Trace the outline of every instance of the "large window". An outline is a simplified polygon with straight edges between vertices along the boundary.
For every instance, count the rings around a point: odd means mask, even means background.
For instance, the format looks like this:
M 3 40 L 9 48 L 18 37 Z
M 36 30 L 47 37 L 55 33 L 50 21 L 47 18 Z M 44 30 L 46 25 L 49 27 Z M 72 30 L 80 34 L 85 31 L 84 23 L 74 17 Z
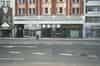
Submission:
M 45 8 L 45 13 L 48 14 L 48 8 Z
M 21 4 L 24 4 L 25 2 L 25 0 L 19 0 L 20 5 Z
M 86 17 L 86 22 L 92 23 L 96 23 L 100 22 L 100 17 Z
M 100 7 L 96 6 L 96 7 L 91 6 L 93 7 L 87 7 L 87 12 L 100 12 Z
M 79 0 L 73 0 L 73 3 L 79 3 Z
M 72 13 L 72 15 L 76 15 L 75 16 L 79 15 L 79 8 L 73 8 Z
M 64 0 L 57 0 L 57 2 L 64 2 Z
M 29 8 L 29 15 L 35 15 L 35 8 Z
M 3 0 L 0 0 L 0 6 L 5 5 L 6 6 L 10 6 L 10 0 L 5 0 L 7 1 Z
M 61 6 L 59 9 L 59 13 L 63 13 L 63 8 Z
M 18 11 L 20 16 L 25 14 L 25 9 L 23 8 L 19 8 L 19 10 Z
M 48 7 L 44 8 L 43 15 L 48 15 L 48 8 L 46 8 Z
M 44 0 L 44 3 L 48 3 L 48 0 Z
M 57 15 L 63 15 L 63 7 L 59 7 L 58 9 L 57 7 Z
M 35 4 L 35 1 L 37 0 L 29 0 L 30 4 Z

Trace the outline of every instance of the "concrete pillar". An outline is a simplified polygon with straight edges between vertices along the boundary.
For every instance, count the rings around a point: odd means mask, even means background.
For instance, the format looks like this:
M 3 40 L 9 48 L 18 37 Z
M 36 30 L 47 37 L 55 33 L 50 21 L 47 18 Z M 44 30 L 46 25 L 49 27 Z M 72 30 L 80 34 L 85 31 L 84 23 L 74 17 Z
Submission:
M 86 26 L 87 25 L 83 24 L 83 38 L 86 38 L 86 31 L 85 28 L 86 30 Z
M 36 31 L 36 36 L 39 36 L 39 40 L 41 37 L 41 31 Z
M 15 36 L 15 31 L 13 27 L 12 32 L 12 38 L 16 37 Z
M 52 37 L 56 37 L 55 33 L 56 31 L 56 25 L 53 24 L 52 29 L 53 34 Z

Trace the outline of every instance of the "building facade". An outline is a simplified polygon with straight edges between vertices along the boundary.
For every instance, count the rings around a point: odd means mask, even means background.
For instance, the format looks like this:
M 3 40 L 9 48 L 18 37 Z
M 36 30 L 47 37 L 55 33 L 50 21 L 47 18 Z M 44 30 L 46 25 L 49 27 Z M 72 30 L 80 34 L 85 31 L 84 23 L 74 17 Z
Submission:
M 84 0 L 15 0 L 15 12 L 14 23 L 16 27 L 15 28 L 15 33 L 16 37 L 33 37 L 37 35 L 38 35 L 42 38 L 46 37 L 53 38 L 80 38 L 84 37 L 85 33 L 84 28 L 84 22 L 85 24 L 84 17 L 85 19 L 84 14 Z
M 46 37 L 53 38 L 99 38 L 100 36 L 100 5 L 99 6 L 100 0 L 15 0 L 15 8 L 14 15 L 15 33 L 15 37 L 33 37 L 37 35 L 38 35 L 42 38 Z
M 0 37 L 12 37 L 13 23 L 12 11 L 12 7 L 11 2 L 12 4 L 11 0 L 0 0 Z
M 86 28 L 86 36 L 89 37 L 95 38 L 93 37 L 98 38 L 100 38 L 100 3 L 99 5 L 100 1 L 100 0 L 86 0 L 85 3 L 86 1 L 85 8 L 86 8 L 85 11 L 85 20 L 86 24 L 85 22 L 86 26 L 85 24 Z

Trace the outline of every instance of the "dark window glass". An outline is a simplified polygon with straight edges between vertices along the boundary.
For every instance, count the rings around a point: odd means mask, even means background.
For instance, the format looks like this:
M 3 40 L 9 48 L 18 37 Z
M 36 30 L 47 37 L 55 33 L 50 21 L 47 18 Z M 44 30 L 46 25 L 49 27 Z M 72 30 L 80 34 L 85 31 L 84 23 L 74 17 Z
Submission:
M 59 8 L 59 13 L 62 13 L 63 11 L 62 7 Z
M 75 15 L 79 15 L 79 8 L 73 8 L 72 14 Z
M 48 13 L 48 8 L 45 8 L 45 13 Z
M 29 0 L 30 2 L 30 4 L 34 4 L 35 2 L 35 0 Z
M 19 15 L 21 15 L 21 8 L 19 8 Z
M 79 0 L 73 0 L 73 3 L 79 3 Z
M 31 8 L 29 8 L 29 13 L 31 16 Z
M 46 4 L 47 2 L 48 4 L 48 0 L 44 0 Z
M 19 0 L 20 5 L 21 4 L 24 4 L 25 2 L 25 0 Z
M 33 14 L 35 14 L 35 8 L 33 8 Z

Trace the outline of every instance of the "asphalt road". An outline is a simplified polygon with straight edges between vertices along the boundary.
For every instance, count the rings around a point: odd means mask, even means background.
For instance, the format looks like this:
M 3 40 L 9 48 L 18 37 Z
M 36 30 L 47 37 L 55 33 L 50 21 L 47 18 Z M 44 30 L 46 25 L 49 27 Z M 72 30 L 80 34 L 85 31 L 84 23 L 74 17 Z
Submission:
M 90 63 L 94 63 L 99 64 L 100 62 L 100 52 L 99 54 L 100 47 L 99 43 L 96 41 L 86 41 L 88 42 L 84 41 L 85 42 L 81 41 L 54 41 L 34 41 L 36 40 L 30 41 L 32 40 L 28 41 L 24 40 L 25 41 L 15 40 L 1 40 L 0 43 L 0 63 L 85 63 L 83 64 Z M 91 44 L 92 43 L 94 44 Z

